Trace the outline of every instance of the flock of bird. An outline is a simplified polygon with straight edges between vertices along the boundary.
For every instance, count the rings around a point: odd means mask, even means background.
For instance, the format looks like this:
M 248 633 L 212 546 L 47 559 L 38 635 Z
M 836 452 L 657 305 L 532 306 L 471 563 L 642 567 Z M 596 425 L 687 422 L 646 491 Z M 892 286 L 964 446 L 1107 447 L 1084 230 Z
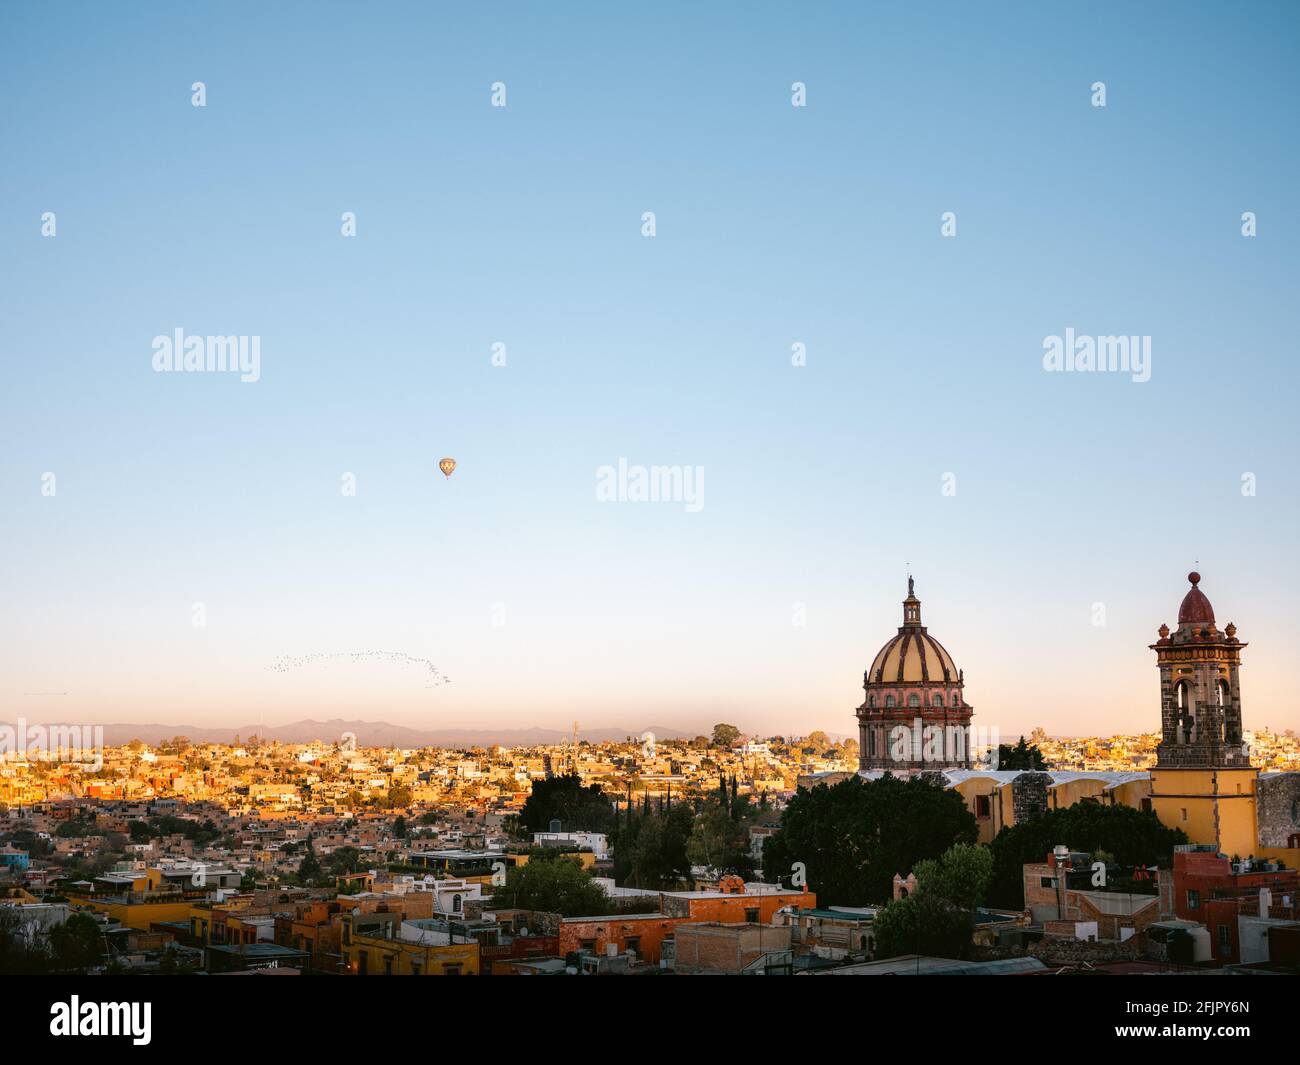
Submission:
M 286 673 L 318 663 L 347 660 L 354 664 L 366 661 L 380 661 L 406 666 L 420 666 L 425 670 L 429 682 L 424 686 L 430 688 L 451 682 L 430 660 L 395 651 L 367 651 L 361 652 L 317 653 L 296 656 L 290 655 L 281 656 L 275 663 L 267 667 L 268 671 Z

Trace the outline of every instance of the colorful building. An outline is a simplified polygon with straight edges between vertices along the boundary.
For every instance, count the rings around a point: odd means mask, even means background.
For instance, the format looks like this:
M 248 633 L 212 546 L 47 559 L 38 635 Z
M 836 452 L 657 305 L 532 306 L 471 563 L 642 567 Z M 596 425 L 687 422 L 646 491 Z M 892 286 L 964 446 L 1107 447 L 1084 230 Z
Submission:
M 673 943 L 677 925 L 689 922 L 689 917 L 672 917 L 657 913 L 608 916 L 562 918 L 559 930 L 559 954 L 564 958 L 580 953 L 605 955 L 611 952 L 622 955 L 632 953 L 640 960 L 657 965 L 664 954 L 665 946 Z
M 480 975 L 480 944 L 474 940 L 455 942 L 454 932 L 441 934 L 399 921 L 383 922 L 360 931 L 349 913 L 342 916 L 341 951 L 344 971 L 352 975 L 380 975 L 431 976 Z

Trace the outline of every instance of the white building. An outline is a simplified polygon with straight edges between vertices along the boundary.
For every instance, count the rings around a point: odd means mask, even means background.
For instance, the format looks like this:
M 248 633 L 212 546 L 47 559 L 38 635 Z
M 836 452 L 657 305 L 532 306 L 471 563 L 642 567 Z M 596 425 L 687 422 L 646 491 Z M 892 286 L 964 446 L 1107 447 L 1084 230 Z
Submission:
M 586 832 L 534 832 L 532 841 L 534 846 L 544 846 L 571 845 L 591 850 L 597 860 L 605 859 L 608 853 L 607 837 L 604 833 Z

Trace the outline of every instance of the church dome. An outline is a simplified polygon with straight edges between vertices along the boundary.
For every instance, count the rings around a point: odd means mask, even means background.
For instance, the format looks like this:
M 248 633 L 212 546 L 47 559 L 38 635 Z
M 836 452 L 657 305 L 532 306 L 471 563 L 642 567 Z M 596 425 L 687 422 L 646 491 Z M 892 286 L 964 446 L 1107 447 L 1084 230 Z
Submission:
M 1215 624 L 1214 610 L 1209 600 L 1199 589 L 1200 574 L 1194 571 L 1187 576 L 1192 586 L 1181 603 L 1178 616 L 1179 625 Z
M 907 597 L 903 602 L 903 623 L 893 637 L 878 651 L 864 675 L 865 700 L 855 711 L 859 726 L 859 769 L 913 772 L 971 768 L 975 741 L 970 724 L 973 708 L 964 699 L 964 677 L 943 645 L 928 633 L 921 620 L 921 604 L 914 592 L 914 580 L 909 575 Z
M 905 627 L 878 652 L 869 670 L 868 683 L 952 683 L 958 679 L 958 671 L 949 654 L 940 643 L 920 628 L 910 629 Z
M 921 624 L 919 599 L 914 595 L 913 579 L 909 577 L 909 594 L 904 603 L 904 623 L 895 635 L 877 653 L 867 673 L 866 679 L 867 685 L 909 683 L 954 684 L 959 681 L 959 672 L 948 652 Z

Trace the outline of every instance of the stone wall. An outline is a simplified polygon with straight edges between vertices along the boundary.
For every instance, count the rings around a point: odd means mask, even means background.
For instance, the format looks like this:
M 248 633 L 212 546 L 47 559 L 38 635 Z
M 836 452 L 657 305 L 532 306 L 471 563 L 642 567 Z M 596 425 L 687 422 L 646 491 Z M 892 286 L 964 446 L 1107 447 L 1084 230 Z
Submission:
M 1257 810 L 1259 841 L 1262 846 L 1284 848 L 1289 845 L 1289 838 L 1300 833 L 1300 772 L 1287 772 L 1266 777 L 1262 776 L 1257 780 Z
M 1047 773 L 1037 772 L 1025 772 L 1016 777 L 1011 784 L 1014 823 L 1018 824 L 1041 816 L 1048 809 L 1048 796 L 1050 777 Z

